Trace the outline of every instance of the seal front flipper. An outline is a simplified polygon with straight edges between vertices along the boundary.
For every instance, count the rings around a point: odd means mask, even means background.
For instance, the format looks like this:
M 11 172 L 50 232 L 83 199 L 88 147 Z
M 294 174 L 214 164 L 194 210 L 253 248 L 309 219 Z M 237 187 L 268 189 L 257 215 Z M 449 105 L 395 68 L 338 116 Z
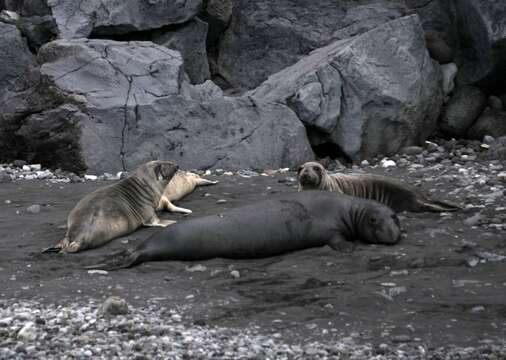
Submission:
M 113 253 L 107 256 L 105 262 L 93 265 L 87 266 L 84 269 L 91 270 L 97 269 L 111 271 L 122 269 L 125 268 L 129 268 L 140 263 L 141 262 L 140 257 L 141 254 L 137 251 L 133 249 L 127 249 L 117 252 Z
M 329 242 L 328 244 L 333 250 L 342 252 L 346 253 L 350 253 L 354 251 L 355 247 L 355 244 L 351 242 L 346 240 L 345 238 L 340 235 L 335 235 Z
M 171 225 L 177 222 L 178 221 L 170 220 L 162 220 L 157 217 L 159 216 L 153 215 L 149 220 L 143 223 L 143 226 L 152 227 L 165 227 L 169 225 Z

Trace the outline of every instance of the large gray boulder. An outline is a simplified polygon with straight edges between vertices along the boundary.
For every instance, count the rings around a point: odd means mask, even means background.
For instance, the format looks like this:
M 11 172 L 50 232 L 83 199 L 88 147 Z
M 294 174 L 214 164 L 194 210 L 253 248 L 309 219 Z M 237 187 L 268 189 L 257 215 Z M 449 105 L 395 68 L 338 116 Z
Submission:
M 395 153 L 402 147 L 422 143 L 435 129 L 443 98 L 441 73 L 438 65 L 430 59 L 425 46 L 423 31 L 417 14 L 391 21 L 363 34 L 347 40 L 337 41 L 326 47 L 314 51 L 308 57 L 272 76 L 250 94 L 256 98 L 286 104 L 292 108 L 302 122 L 311 129 L 316 129 L 319 138 L 312 137 L 313 144 L 328 142 L 335 144 L 351 159 L 358 159 L 374 155 Z
M 133 0 L 115 1 L 88 0 L 47 0 L 58 27 L 60 37 L 68 39 L 87 37 L 92 33 L 99 36 L 122 34 L 130 32 L 159 28 L 166 25 L 184 23 L 196 15 L 202 7 L 202 0 L 162 1 Z
M 457 88 L 444 108 L 439 124 L 441 130 L 449 136 L 460 137 L 465 136 L 467 130 L 475 121 L 480 115 L 484 109 L 487 103 L 487 97 L 479 88 L 468 85 L 466 86 L 462 86 Z
M 39 80 L 39 75 L 38 68 L 35 57 L 30 52 L 27 45 L 16 26 L 0 22 L 0 64 L 0 102 L 1 106 L 0 117 L 0 160 L 3 161 L 17 157 L 20 151 L 22 151 L 18 145 L 17 139 L 13 136 L 13 132 L 19 124 L 19 120 L 26 115 L 43 109 L 52 104 L 41 96 L 38 90 Z
M 0 2 L 1 7 L 11 11 L 14 11 L 25 17 L 40 16 L 50 15 L 51 11 L 47 0 L 3 0 L 3 5 L 1 1 Z
M 313 157 L 304 127 L 289 108 L 280 104 L 255 101 L 249 98 L 225 98 L 217 87 L 210 82 L 195 87 L 189 84 L 184 73 L 182 57 L 179 52 L 148 42 L 123 42 L 79 39 L 75 40 L 57 40 L 43 46 L 38 55 L 41 68 L 43 92 L 55 99 L 60 99 L 60 105 L 55 109 L 42 111 L 25 119 L 15 133 L 18 139 L 23 142 L 30 157 L 48 165 L 79 172 L 98 173 L 133 169 L 141 163 L 154 159 L 170 159 L 178 161 L 183 167 L 204 169 L 215 167 L 235 169 L 292 167 Z
M 157 44 L 162 45 L 168 48 L 178 50 L 182 55 L 184 62 L 184 68 L 190 79 L 193 84 L 200 84 L 210 78 L 209 66 L 206 49 L 206 43 L 208 24 L 205 22 L 195 18 L 191 20 L 182 27 L 174 30 L 169 30 L 163 29 L 153 32 L 152 41 Z
M 349 2 L 330 0 L 322 0 L 318 1 L 308 0 L 295 1 L 291 0 L 255 0 L 236 0 L 234 4 L 231 23 L 221 40 L 217 64 L 217 71 L 232 87 L 251 89 L 257 86 L 269 76 L 296 62 L 313 50 L 327 45 L 333 41 L 354 36 L 405 14 L 404 1 L 388 1 L 380 2 L 371 0 L 356 2 Z
M 506 136 L 506 111 L 487 108 L 481 115 L 472 126 L 468 129 L 467 134 L 469 138 L 477 139 L 481 141 L 486 134 L 495 138 Z
M 460 37 L 462 44 L 459 59 L 459 68 L 458 81 L 462 84 L 476 84 L 482 87 L 488 87 L 493 90 L 499 87 L 503 89 L 506 85 L 506 72 L 504 64 L 506 63 L 506 12 L 506 1 L 480 0 L 460 0 L 455 2 L 457 10 Z

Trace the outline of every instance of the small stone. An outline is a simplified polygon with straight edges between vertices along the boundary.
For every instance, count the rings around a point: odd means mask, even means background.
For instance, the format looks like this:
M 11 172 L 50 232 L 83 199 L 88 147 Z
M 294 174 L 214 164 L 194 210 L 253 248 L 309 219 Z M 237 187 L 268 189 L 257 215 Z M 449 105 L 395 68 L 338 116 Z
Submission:
M 102 315 L 120 315 L 127 314 L 129 311 L 127 302 L 123 299 L 115 296 L 111 296 L 106 299 L 99 309 L 99 313 Z
M 397 343 L 403 343 L 412 341 L 411 337 L 407 335 L 399 335 L 392 337 L 392 342 Z
M 478 265 L 480 260 L 475 257 L 471 257 L 466 259 L 466 264 L 470 267 L 472 268 Z
M 255 172 L 256 171 L 246 170 L 240 170 L 237 172 L 237 176 L 238 175 L 245 178 L 249 178 L 259 176 L 259 173 Z
M 30 170 L 35 171 L 40 171 L 42 167 L 41 164 L 31 164 L 29 165 L 30 169 Z
M 223 175 L 228 176 L 233 176 L 234 175 L 233 172 L 227 171 L 229 172 L 224 172 Z
M 224 172 L 224 170 L 222 169 L 215 169 L 215 174 L 218 175 L 222 175 Z
M 220 204 L 227 203 L 227 200 L 225 199 L 220 199 L 216 201 L 216 204 Z
M 485 144 L 489 145 L 493 143 L 494 143 L 495 140 L 494 137 L 493 137 L 489 135 L 485 135 L 483 138 L 482 143 Z
M 30 170 L 30 166 L 26 165 L 23 165 L 22 168 L 23 171 L 30 171 L 31 169 Z
M 40 205 L 36 204 L 32 205 L 27 208 L 27 212 L 32 214 L 36 214 L 40 212 L 41 209 Z
M 418 146 L 409 146 L 401 149 L 400 152 L 401 154 L 410 155 L 417 155 L 422 153 L 423 152 L 423 148 Z
M 465 224 L 469 226 L 475 226 L 479 224 L 482 219 L 482 215 L 481 213 L 477 213 L 472 216 L 464 220 L 464 224 Z
M 479 306 L 475 306 L 468 311 L 473 314 L 477 314 L 482 312 L 485 311 L 485 307 L 480 305 Z
M 172 313 L 171 318 L 173 321 L 180 322 L 182 319 L 181 315 L 177 314 L 173 314 Z
M 200 264 L 198 264 L 194 266 L 186 266 L 185 269 L 186 271 L 191 272 L 203 272 L 207 270 L 207 267 Z
M 380 166 L 384 168 L 393 167 L 397 166 L 396 165 L 396 162 L 392 160 L 386 159 L 382 159 L 380 163 Z
M 22 168 L 25 164 L 26 166 L 27 162 L 23 160 L 14 160 L 13 163 L 14 166 L 20 168 Z
M 370 165 L 369 161 L 365 160 L 364 160 L 359 164 L 363 167 L 365 167 Z
M 240 278 L 240 274 L 239 271 L 235 270 L 232 270 L 230 273 L 230 274 L 232 277 L 238 279 L 236 278 Z
M 37 330 L 36 326 L 34 322 L 28 321 L 18 333 L 17 335 L 20 340 L 25 341 L 32 341 L 36 340 L 37 336 Z
M 4 171 L 0 171 L 0 183 L 8 183 L 12 181 L 12 179 L 10 175 L 6 172 Z
M 92 274 L 107 275 L 108 273 L 108 271 L 104 270 L 88 270 L 88 274 Z
M 95 175 L 84 175 L 85 180 L 88 180 L 95 181 L 99 178 Z

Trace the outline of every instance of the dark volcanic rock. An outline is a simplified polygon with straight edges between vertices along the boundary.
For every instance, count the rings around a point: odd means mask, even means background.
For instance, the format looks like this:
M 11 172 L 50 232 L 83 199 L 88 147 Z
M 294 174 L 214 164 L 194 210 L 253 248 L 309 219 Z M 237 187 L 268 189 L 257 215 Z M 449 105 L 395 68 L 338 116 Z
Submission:
M 506 61 L 506 2 L 502 1 L 478 0 L 460 0 L 455 2 L 458 16 L 459 32 L 461 43 L 460 63 L 458 79 L 461 84 L 476 84 L 493 88 L 505 88 L 506 82 L 506 69 L 504 65 Z
M 184 68 L 190 79 L 193 84 L 199 84 L 210 78 L 209 67 L 206 50 L 206 41 L 208 24 L 198 19 L 193 19 L 183 26 L 183 27 L 173 31 L 156 31 L 152 37 L 152 41 L 157 44 L 173 49 L 178 50 L 182 55 L 184 63 Z
M 506 111 L 494 109 L 490 109 L 485 110 L 472 126 L 468 129 L 467 134 L 469 138 L 477 139 L 482 140 L 485 135 L 489 135 L 495 138 L 506 136 Z
M 487 97 L 479 88 L 472 86 L 463 86 L 456 89 L 449 101 L 445 106 L 439 125 L 442 131 L 448 135 L 452 136 L 461 137 L 465 135 L 468 128 L 471 126 L 481 113 L 485 107 L 487 102 Z
M 14 11 L 25 17 L 51 15 L 51 10 L 47 3 L 47 0 L 4 0 L 4 8 L 8 10 Z
M 63 1 L 54 1 L 50 2 L 52 13 L 58 26 L 60 37 L 65 39 L 88 37 L 91 33 L 102 36 L 107 35 L 124 34 L 129 32 L 153 29 L 161 27 L 165 25 L 182 23 L 188 21 L 200 11 L 202 4 L 202 0 L 169 1 L 150 1 L 136 0 L 114 1 L 88 0 L 67 0 Z
M 17 24 L 23 36 L 27 38 L 29 47 L 36 52 L 44 44 L 53 40 L 57 37 L 57 29 L 56 24 L 52 16 L 45 16 L 21 17 Z
M 289 104 L 306 125 L 320 131 L 320 140 L 329 141 L 339 146 L 349 158 L 356 159 L 381 153 L 386 154 L 397 152 L 401 147 L 422 143 L 435 128 L 438 115 L 442 102 L 441 75 L 439 68 L 430 58 L 425 47 L 423 32 L 417 16 L 413 15 L 386 23 L 368 32 L 348 40 L 339 41 L 315 51 L 295 64 L 272 76 L 251 93 L 257 98 Z
M 432 31 L 425 31 L 425 37 L 426 43 L 430 56 L 441 64 L 444 64 L 452 62 L 454 58 L 454 52 L 452 48 L 448 44 L 440 32 Z
M 368 1 L 355 2 L 327 0 L 316 1 L 308 0 L 297 1 L 289 0 L 261 0 L 257 1 L 239 0 L 234 3 L 232 21 L 220 44 L 218 63 L 219 74 L 235 87 L 252 89 L 273 74 L 294 63 L 312 50 L 322 47 L 336 40 L 352 37 L 405 14 L 405 4 L 401 1 L 390 1 L 386 2 Z

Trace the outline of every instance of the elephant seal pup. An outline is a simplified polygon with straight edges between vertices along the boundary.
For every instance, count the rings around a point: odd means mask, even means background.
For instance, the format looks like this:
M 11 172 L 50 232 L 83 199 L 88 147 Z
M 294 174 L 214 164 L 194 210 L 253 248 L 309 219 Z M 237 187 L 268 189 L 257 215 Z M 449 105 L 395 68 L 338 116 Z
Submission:
M 201 186 L 217 184 L 219 181 L 213 181 L 202 178 L 197 174 L 190 172 L 178 170 L 165 189 L 159 203 L 157 210 L 166 210 L 172 212 L 177 212 L 189 214 L 193 212 L 191 210 L 175 206 L 172 202 L 179 200 L 194 190 L 197 186 Z
M 327 245 L 336 250 L 349 249 L 349 242 L 360 240 L 366 243 L 383 244 L 394 244 L 399 241 L 401 232 L 396 214 L 389 208 L 376 202 L 345 195 L 337 195 L 319 191 L 309 191 L 298 193 L 289 193 L 274 199 L 266 200 L 240 207 L 229 209 L 220 214 L 190 219 L 168 227 L 152 235 L 137 247 L 109 256 L 105 263 L 86 267 L 112 270 L 130 267 L 148 261 L 179 260 L 201 260 L 219 257 L 224 258 L 241 259 L 262 258 L 302 249 Z
M 149 226 L 166 226 L 175 222 L 170 220 L 160 220 L 156 215 L 155 210 L 166 186 L 178 169 L 175 163 L 168 161 L 151 161 L 140 166 L 128 177 L 114 184 L 98 189 L 81 199 L 69 214 L 67 221 L 67 231 L 64 237 L 57 245 L 43 250 L 43 252 L 78 252 L 82 250 L 99 247 L 115 238 L 132 232 L 142 225 Z
M 426 211 L 438 212 L 455 211 L 461 209 L 459 205 L 444 201 L 432 199 L 415 188 L 411 186 L 393 178 L 379 175 L 369 174 L 337 174 L 329 175 L 323 166 L 317 162 L 306 162 L 298 170 L 299 191 L 311 189 L 325 190 L 373 200 L 377 201 L 390 207 L 396 212 L 405 211 L 419 212 Z

